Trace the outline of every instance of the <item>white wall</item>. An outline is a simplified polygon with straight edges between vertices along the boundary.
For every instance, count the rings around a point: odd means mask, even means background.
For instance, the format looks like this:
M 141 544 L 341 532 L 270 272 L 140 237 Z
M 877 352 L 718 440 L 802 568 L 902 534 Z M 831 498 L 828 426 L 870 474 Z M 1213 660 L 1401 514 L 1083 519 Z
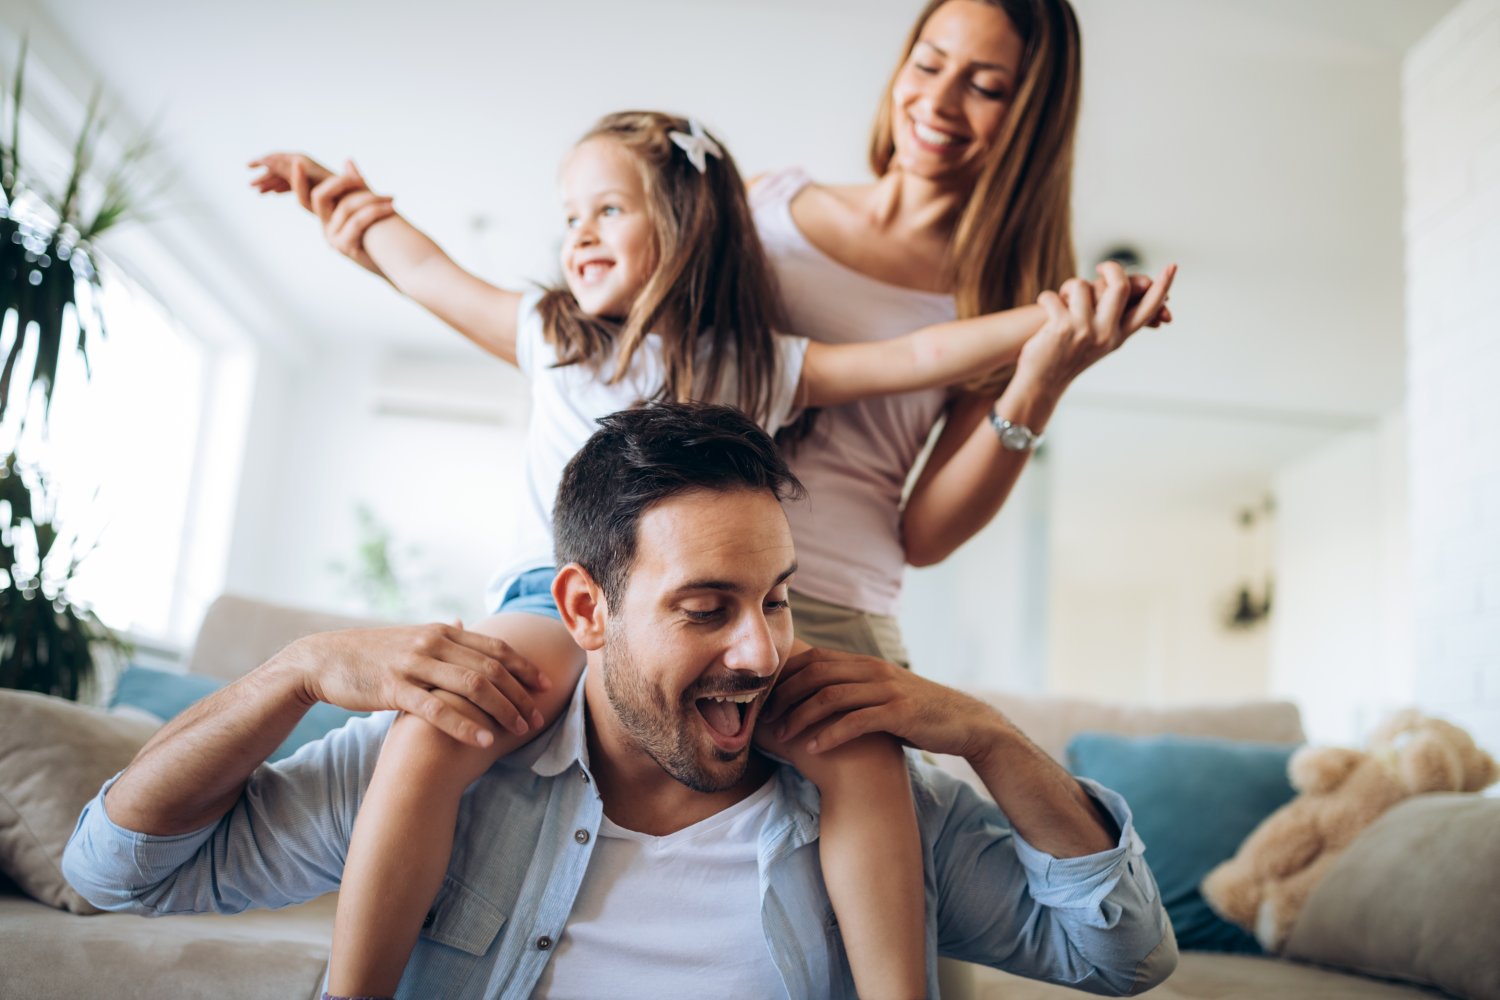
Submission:
M 375 351 L 343 351 L 312 357 L 304 367 L 270 372 L 256 401 L 257 422 L 250 448 L 253 474 L 247 475 L 229 584 L 232 590 L 283 602 L 358 612 L 367 611 L 341 585 L 330 565 L 352 560 L 357 542 L 355 506 L 366 503 L 393 531 L 397 555 L 403 555 L 414 617 L 478 617 L 484 585 L 496 567 L 521 495 L 518 461 L 524 435 L 525 382 L 505 366 L 477 354 L 472 361 L 416 361 Z M 424 394 L 423 383 L 437 387 Z
M 1500 327 L 1495 304 L 1495 269 L 1500 258 L 1500 0 L 1465 0 L 1412 49 L 1405 63 L 1404 110 L 1407 181 L 1406 227 L 1408 388 L 1410 432 L 1412 573 L 1414 600 L 1415 692 L 1421 704 L 1467 725 L 1491 750 L 1500 751 L 1500 389 Z
M 908 570 L 899 618 L 914 669 L 941 682 L 993 690 L 1041 691 L 1046 685 L 1047 608 L 1050 600 L 1048 510 L 1050 467 L 1045 455 L 1032 460 L 998 516 L 962 549 L 937 566 Z
M 1277 505 L 1276 565 L 1278 605 L 1272 620 L 1270 692 L 1300 703 L 1308 737 L 1317 742 L 1358 744 L 1385 713 L 1412 701 L 1409 591 L 1407 568 L 1406 434 L 1403 416 L 1398 410 L 1372 428 L 1348 433 L 1276 474 L 1274 487 Z

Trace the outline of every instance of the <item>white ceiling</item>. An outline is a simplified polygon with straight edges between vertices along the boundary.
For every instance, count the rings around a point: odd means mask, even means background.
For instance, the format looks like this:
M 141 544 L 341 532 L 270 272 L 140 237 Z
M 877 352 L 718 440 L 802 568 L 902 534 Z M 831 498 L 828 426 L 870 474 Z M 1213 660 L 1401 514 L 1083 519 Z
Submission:
M 869 120 L 918 0 L 761 0 L 755 4 L 683 0 L 463 3 L 456 0 L 223 4 L 171 0 L 5 0 L 0 27 L 30 31 L 36 56 L 81 95 L 97 77 L 127 122 L 158 120 L 160 162 L 177 176 L 160 230 L 262 339 L 349 348 L 374 342 L 407 353 L 460 351 L 459 339 L 322 246 L 315 228 L 290 202 L 255 197 L 243 162 L 267 149 L 303 149 L 329 161 L 356 154 L 367 176 L 463 262 L 493 279 L 549 278 L 556 230 L 552 173 L 567 144 L 601 112 L 632 105 L 691 111 L 724 135 L 746 174 L 795 163 L 828 180 L 860 179 Z M 1082 380 L 1077 396 L 1205 411 L 1269 413 L 1316 431 L 1368 420 L 1399 403 L 1402 393 L 1402 278 L 1399 66 L 1401 55 L 1455 0 L 1076 0 L 1085 39 L 1085 95 L 1074 208 L 1081 260 L 1120 240 L 1142 246 L 1150 263 L 1180 262 L 1174 329 L 1144 335 Z M 0 68 L 14 65 L 8 44 Z

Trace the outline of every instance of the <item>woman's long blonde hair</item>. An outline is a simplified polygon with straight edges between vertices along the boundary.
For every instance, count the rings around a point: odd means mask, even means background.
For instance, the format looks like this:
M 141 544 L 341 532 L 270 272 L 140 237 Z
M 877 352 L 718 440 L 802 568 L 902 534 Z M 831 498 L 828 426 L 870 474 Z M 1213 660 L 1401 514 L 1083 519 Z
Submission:
M 647 334 L 656 333 L 665 345 L 665 380 L 652 398 L 686 402 L 717 391 L 732 373 L 740 408 L 763 424 L 768 414 L 778 364 L 773 338 L 779 307 L 773 274 L 756 231 L 740 174 L 726 149 L 721 158 L 708 157 L 702 173 L 670 139 L 669 132 L 691 132 L 688 119 L 655 111 L 625 111 L 604 116 L 579 141 L 603 138 L 620 143 L 640 164 L 658 264 L 622 322 L 587 315 L 566 287 L 549 288 L 538 305 L 548 341 L 556 349 L 559 366 L 597 361 L 616 351 L 609 383 L 619 382 Z M 702 368 L 697 365 L 704 335 L 713 339 Z
M 949 246 L 948 267 L 959 318 L 971 317 L 1033 303 L 1042 291 L 1056 288 L 1077 273 L 1071 225 L 1071 185 L 1075 135 L 1081 88 L 1081 43 L 1076 17 L 1067 0 L 972 0 L 1002 10 L 1010 20 L 1024 43 L 1020 82 L 997 139 L 989 151 L 957 223 Z M 881 103 L 871 141 L 869 162 L 877 177 L 887 173 L 894 153 L 892 89 L 931 15 L 948 0 L 929 0 L 917 18 Z M 1000 381 L 993 377 L 984 381 L 992 390 Z

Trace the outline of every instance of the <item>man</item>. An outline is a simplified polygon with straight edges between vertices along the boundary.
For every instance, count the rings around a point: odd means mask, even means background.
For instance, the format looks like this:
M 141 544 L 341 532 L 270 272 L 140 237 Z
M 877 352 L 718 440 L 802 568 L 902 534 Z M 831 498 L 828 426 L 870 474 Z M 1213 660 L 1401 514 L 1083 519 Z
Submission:
M 1159 983 L 1175 966 L 1176 948 L 1124 800 L 1107 790 L 1075 781 L 984 703 L 871 658 L 811 651 L 788 662 L 793 636 L 785 596 L 796 561 L 781 501 L 800 489 L 770 440 L 736 410 L 703 405 L 657 404 L 610 416 L 568 466 L 556 503 L 557 606 L 589 665 L 568 710 L 554 727 L 489 771 L 465 795 L 448 876 L 401 984 L 404 997 L 612 995 L 622 978 L 662 995 L 721 996 L 715 976 L 762 982 L 790 998 L 855 996 L 817 861 L 818 795 L 799 773 L 751 751 L 748 737 L 784 667 L 772 723 L 825 748 L 866 732 L 886 731 L 920 749 L 965 756 L 999 805 L 921 764 L 912 773 L 927 876 L 928 938 L 932 951 L 1098 992 L 1134 993 Z M 154 914 L 283 906 L 337 888 L 353 822 L 391 717 L 360 719 L 284 762 L 260 766 L 313 701 L 417 711 L 457 737 L 475 741 L 489 699 L 508 651 L 460 629 L 396 629 L 309 636 L 169 724 L 85 810 L 64 857 L 65 874 L 97 906 Z M 708 724 L 713 698 L 752 695 L 733 738 Z M 396 645 L 420 650 L 407 673 L 367 667 Z M 667 865 L 652 867 L 652 851 L 669 836 L 690 841 Z M 468 696 L 467 702 L 433 696 L 430 687 Z

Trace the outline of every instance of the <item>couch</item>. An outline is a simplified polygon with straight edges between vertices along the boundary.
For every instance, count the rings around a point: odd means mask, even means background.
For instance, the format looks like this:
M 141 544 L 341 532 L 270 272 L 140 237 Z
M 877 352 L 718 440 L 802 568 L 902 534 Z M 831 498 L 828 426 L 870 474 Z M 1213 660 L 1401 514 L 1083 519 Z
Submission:
M 0 996 L 22 1000 L 89 997 L 132 998 L 316 998 L 329 944 L 335 896 L 283 910 L 228 916 L 174 916 L 150 919 L 120 914 L 81 914 L 58 908 L 70 904 L 59 896 L 49 905 L 22 894 L 16 885 L 0 878 Z M 1123 733 L 1178 733 L 1270 742 L 1299 742 L 1303 736 L 1296 706 L 1272 702 L 1198 708 L 1127 707 L 1060 698 L 996 695 L 989 699 L 1059 761 L 1071 735 L 1083 729 Z M 1176 975 L 1150 995 L 1161 1000 L 1259 1000 L 1270 997 L 1366 998 L 1399 1000 L 1443 994 L 1278 959 L 1225 954 L 1183 953 Z M 188 672 L 227 680 L 246 672 L 300 634 L 361 624 L 357 621 L 225 595 L 210 608 L 187 664 Z M 942 972 L 943 996 L 1024 1000 L 1054 1000 L 1081 995 L 1065 988 L 1018 979 L 989 969 L 945 961 Z M 17 800 L 27 787 L 16 771 L 40 774 L 47 765 L 26 763 L 20 753 L 27 743 L 0 734 L 0 849 L 26 835 L 24 808 Z M 976 780 L 963 762 L 949 758 L 939 763 L 967 780 Z M 61 804 L 75 815 L 83 800 Z M 31 845 L 50 856 L 53 844 Z M 13 701 L 41 697 L 8 695 Z M 51 710 L 37 700 L 25 704 Z

